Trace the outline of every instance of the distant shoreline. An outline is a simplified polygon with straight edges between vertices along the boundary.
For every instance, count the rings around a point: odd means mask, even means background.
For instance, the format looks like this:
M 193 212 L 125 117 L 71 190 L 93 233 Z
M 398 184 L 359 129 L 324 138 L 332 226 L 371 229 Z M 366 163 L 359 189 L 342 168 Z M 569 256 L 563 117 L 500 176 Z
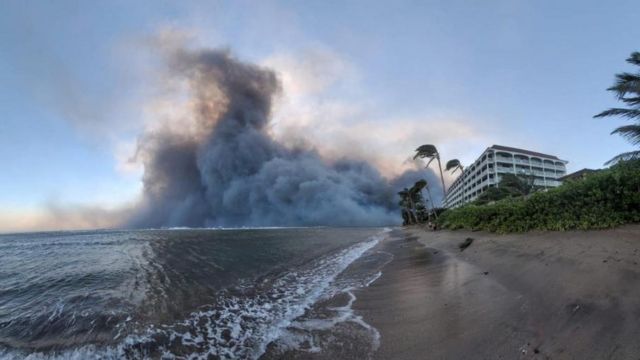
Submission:
M 553 232 L 531 232 L 523 234 L 498 235 L 484 232 L 454 231 L 429 232 L 417 227 L 395 229 L 381 250 L 393 253 L 394 259 L 382 269 L 382 276 L 367 288 L 360 290 L 354 308 L 381 333 L 381 345 L 374 358 L 414 359 L 419 358 L 447 359 L 522 358 L 583 359 L 592 358 L 627 359 L 640 354 L 640 325 L 635 321 L 640 311 L 640 286 L 640 225 L 630 225 L 608 230 Z M 475 239 L 470 247 L 461 252 L 457 245 L 468 237 Z
M 0 232 L 0 236 L 53 233 L 72 233 L 95 232 L 107 232 L 130 231 L 210 231 L 225 231 L 248 230 L 277 230 L 300 229 L 312 229 L 335 228 L 391 228 L 397 226 L 397 224 L 393 224 L 389 225 L 353 226 L 338 226 L 326 225 L 304 226 L 255 226 L 233 227 L 171 227 L 130 229 L 128 228 L 107 228 L 85 229 L 69 229 L 47 230 L 21 231 Z

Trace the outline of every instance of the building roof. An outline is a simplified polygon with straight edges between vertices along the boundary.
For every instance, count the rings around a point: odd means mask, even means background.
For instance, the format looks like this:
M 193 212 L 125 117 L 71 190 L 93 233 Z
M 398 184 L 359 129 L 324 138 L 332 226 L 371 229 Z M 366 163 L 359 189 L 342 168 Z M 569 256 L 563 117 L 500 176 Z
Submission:
M 589 174 L 594 173 L 599 171 L 601 170 L 584 168 L 575 172 L 571 173 L 559 178 L 559 180 L 563 181 L 573 179 L 578 179 L 583 177 Z
M 499 150 L 515 152 L 517 152 L 533 156 L 542 157 L 562 161 L 556 156 L 541 153 L 527 150 L 499 145 L 492 145 L 491 147 L 492 149 Z

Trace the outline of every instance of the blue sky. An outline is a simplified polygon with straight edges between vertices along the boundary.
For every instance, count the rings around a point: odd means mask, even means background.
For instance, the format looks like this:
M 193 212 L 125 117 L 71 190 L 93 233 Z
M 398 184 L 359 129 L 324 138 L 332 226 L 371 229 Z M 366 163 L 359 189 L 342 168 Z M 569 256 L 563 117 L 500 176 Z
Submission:
M 335 135 L 316 123 L 335 116 L 344 132 L 359 124 L 372 127 L 372 135 L 364 134 L 343 141 L 361 143 L 362 151 L 391 162 L 401 159 L 422 143 L 436 143 L 446 158 L 457 157 L 468 163 L 486 147 L 494 143 L 546 152 L 569 160 L 569 170 L 598 166 L 616 154 L 631 149 L 622 139 L 608 134 L 622 119 L 592 119 L 594 114 L 617 103 L 606 90 L 616 72 L 630 69 L 623 60 L 638 47 L 639 30 L 634 27 L 640 13 L 637 1 L 282 1 L 192 1 L 178 2 L 146 1 L 7 1 L 0 3 L 0 217 L 35 212 L 54 204 L 117 206 L 135 200 L 141 189 L 140 170 L 123 171 L 121 165 L 142 127 L 152 90 L 148 73 L 155 60 L 138 44 L 167 28 L 189 32 L 204 46 L 226 46 L 241 59 L 282 68 L 285 74 L 289 64 L 304 63 L 309 54 L 327 54 L 336 67 L 330 73 L 337 78 L 315 90 L 292 95 L 281 115 L 283 124 L 295 124 L 304 106 L 311 138 L 318 142 Z M 302 65 L 299 72 L 292 71 L 291 93 L 304 84 L 308 68 Z M 398 134 L 392 144 L 375 136 L 404 128 L 413 135 Z M 321 82 L 323 75 L 314 75 L 312 81 Z M 326 151 L 341 151 L 337 145 Z

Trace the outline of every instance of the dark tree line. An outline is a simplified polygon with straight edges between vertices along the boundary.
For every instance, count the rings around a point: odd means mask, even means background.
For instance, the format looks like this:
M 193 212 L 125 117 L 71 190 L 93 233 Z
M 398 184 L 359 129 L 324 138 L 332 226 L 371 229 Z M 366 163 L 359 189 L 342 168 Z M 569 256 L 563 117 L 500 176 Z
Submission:
M 399 192 L 400 200 L 399 204 L 401 208 L 403 221 L 403 225 L 410 225 L 430 222 L 433 216 L 437 216 L 433 210 L 432 201 L 430 200 L 425 200 L 422 193 L 423 189 L 427 190 L 429 199 L 431 199 L 430 193 L 427 184 L 427 180 L 421 179 L 414 184 L 411 188 L 405 188 Z

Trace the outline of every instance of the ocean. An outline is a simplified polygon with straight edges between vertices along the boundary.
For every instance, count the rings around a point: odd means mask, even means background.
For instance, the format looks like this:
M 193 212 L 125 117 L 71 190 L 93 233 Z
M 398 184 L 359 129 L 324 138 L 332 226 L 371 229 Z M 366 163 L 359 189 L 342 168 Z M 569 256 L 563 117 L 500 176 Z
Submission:
M 388 235 L 389 228 L 274 228 L 270 229 L 169 229 L 157 230 L 50 232 L 0 235 L 0 359 L 223 359 L 332 358 L 348 352 L 362 358 L 371 357 L 379 343 L 379 332 L 351 309 L 359 288 L 366 287 L 379 276 L 381 267 L 391 259 L 388 253 L 376 250 L 376 245 Z

